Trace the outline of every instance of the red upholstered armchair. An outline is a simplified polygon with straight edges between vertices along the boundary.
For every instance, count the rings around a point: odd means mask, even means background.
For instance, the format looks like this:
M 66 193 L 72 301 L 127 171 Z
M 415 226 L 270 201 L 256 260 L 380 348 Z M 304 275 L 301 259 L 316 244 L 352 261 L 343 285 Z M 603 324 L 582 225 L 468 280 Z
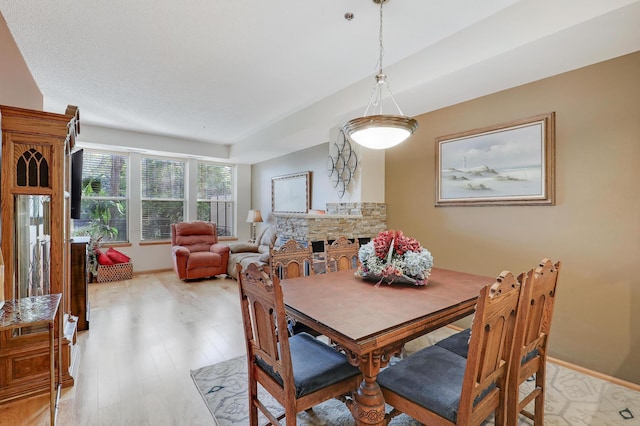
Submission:
M 208 222 L 196 221 L 194 222 L 184 222 L 171 224 L 171 236 L 173 267 L 179 278 L 183 280 L 208 277 L 222 274 L 226 274 L 229 254 L 229 247 L 225 244 L 218 244 L 216 225 Z

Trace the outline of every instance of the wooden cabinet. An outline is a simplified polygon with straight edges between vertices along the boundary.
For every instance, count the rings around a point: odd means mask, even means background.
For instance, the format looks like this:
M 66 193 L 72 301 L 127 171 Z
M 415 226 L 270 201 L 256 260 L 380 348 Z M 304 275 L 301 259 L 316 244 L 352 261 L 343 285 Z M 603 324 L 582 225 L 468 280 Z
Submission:
M 88 290 L 89 276 L 87 260 L 87 252 L 90 237 L 74 237 L 71 241 L 71 281 L 70 285 L 71 297 L 71 314 L 78 318 L 77 323 L 77 331 L 89 330 L 90 310 L 90 305 L 88 297 Z
M 3 290 L 3 299 L 16 299 L 49 294 L 62 294 L 58 315 L 63 317 L 56 319 L 55 336 L 62 336 L 62 345 L 56 344 L 56 351 L 61 351 L 61 365 L 55 365 L 61 371 L 63 387 L 73 385 L 73 363 L 77 356 L 76 337 L 76 320 L 70 312 L 70 246 L 68 237 L 70 224 L 70 156 L 79 128 L 79 114 L 77 108 L 70 106 L 63 115 L 0 105 L 2 137 L 1 180 L 1 247 L 5 262 Z M 48 327 L 34 326 L 0 332 L 0 402 L 49 391 L 49 374 Z

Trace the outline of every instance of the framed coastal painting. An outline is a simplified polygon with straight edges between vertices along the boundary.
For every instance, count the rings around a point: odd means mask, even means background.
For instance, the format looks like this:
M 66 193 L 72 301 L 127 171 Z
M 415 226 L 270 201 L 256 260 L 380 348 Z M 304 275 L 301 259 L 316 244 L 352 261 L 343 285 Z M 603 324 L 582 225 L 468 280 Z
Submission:
M 311 171 L 295 173 L 272 178 L 272 213 L 307 213 L 310 207 L 310 181 Z
M 555 113 L 553 112 L 497 125 L 436 138 L 436 206 L 546 205 L 555 205 Z

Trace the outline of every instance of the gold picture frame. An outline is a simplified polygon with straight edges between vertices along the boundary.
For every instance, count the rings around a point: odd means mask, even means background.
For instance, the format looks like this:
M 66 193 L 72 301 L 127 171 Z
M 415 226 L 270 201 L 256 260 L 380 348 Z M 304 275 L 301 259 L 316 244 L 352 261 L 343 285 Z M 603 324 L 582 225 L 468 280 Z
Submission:
M 439 137 L 435 139 L 436 159 L 436 207 L 453 206 L 537 205 L 555 205 L 555 113 L 551 112 L 505 123 Z

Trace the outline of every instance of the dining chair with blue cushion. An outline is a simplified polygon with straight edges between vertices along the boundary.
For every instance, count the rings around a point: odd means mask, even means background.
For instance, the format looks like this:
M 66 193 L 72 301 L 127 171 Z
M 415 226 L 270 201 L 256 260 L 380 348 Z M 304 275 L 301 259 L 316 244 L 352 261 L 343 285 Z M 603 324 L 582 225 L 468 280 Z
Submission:
M 467 358 L 435 345 L 423 349 L 382 371 L 377 378 L 387 404 L 393 407 L 388 418 L 404 413 L 427 425 L 480 425 L 494 412 L 496 425 L 504 425 L 506 410 L 506 386 L 521 286 L 511 272 L 503 271 L 494 284 L 489 284 L 480 290 Z
M 514 335 L 514 353 L 508 381 L 507 412 L 507 425 L 512 426 L 518 425 L 519 413 L 532 420 L 535 426 L 544 425 L 544 407 L 546 372 L 547 346 L 553 312 L 560 262 L 553 263 L 545 257 L 536 268 L 519 275 L 517 279 L 522 287 L 520 314 Z M 466 329 L 435 343 L 440 347 L 446 349 L 466 358 L 469 349 L 470 329 Z M 533 387 L 522 385 L 531 379 L 536 382 Z M 525 407 L 534 400 L 534 408 L 533 413 Z
M 285 417 L 287 426 L 296 425 L 296 416 L 298 412 L 307 411 L 316 405 L 333 398 L 343 399 L 357 388 L 362 378 L 360 370 L 349 363 L 345 355 L 305 332 L 290 337 L 287 328 L 283 294 L 278 280 L 271 280 L 269 273 L 255 263 L 251 263 L 244 271 L 238 263 L 238 279 L 248 363 L 248 390 L 250 426 L 257 426 L 259 409 L 272 425 L 281 425 L 280 421 Z M 272 413 L 258 395 L 258 382 L 284 409 L 284 413 Z
M 544 258 L 537 267 L 524 274 L 520 278 L 522 285 L 523 299 L 514 339 L 513 360 L 508 380 L 507 415 L 507 426 L 517 426 L 520 413 L 533 421 L 535 426 L 542 426 L 544 422 L 544 408 L 547 354 L 548 339 L 552 320 L 558 276 L 560 268 L 560 262 L 552 263 L 550 259 Z M 536 378 L 533 388 L 524 384 L 532 376 Z M 533 400 L 534 408 L 533 412 L 525 408 Z
M 471 335 L 471 329 L 467 328 L 448 337 L 435 343 L 435 345 L 453 352 L 465 358 L 467 357 L 469 348 L 469 343 Z

